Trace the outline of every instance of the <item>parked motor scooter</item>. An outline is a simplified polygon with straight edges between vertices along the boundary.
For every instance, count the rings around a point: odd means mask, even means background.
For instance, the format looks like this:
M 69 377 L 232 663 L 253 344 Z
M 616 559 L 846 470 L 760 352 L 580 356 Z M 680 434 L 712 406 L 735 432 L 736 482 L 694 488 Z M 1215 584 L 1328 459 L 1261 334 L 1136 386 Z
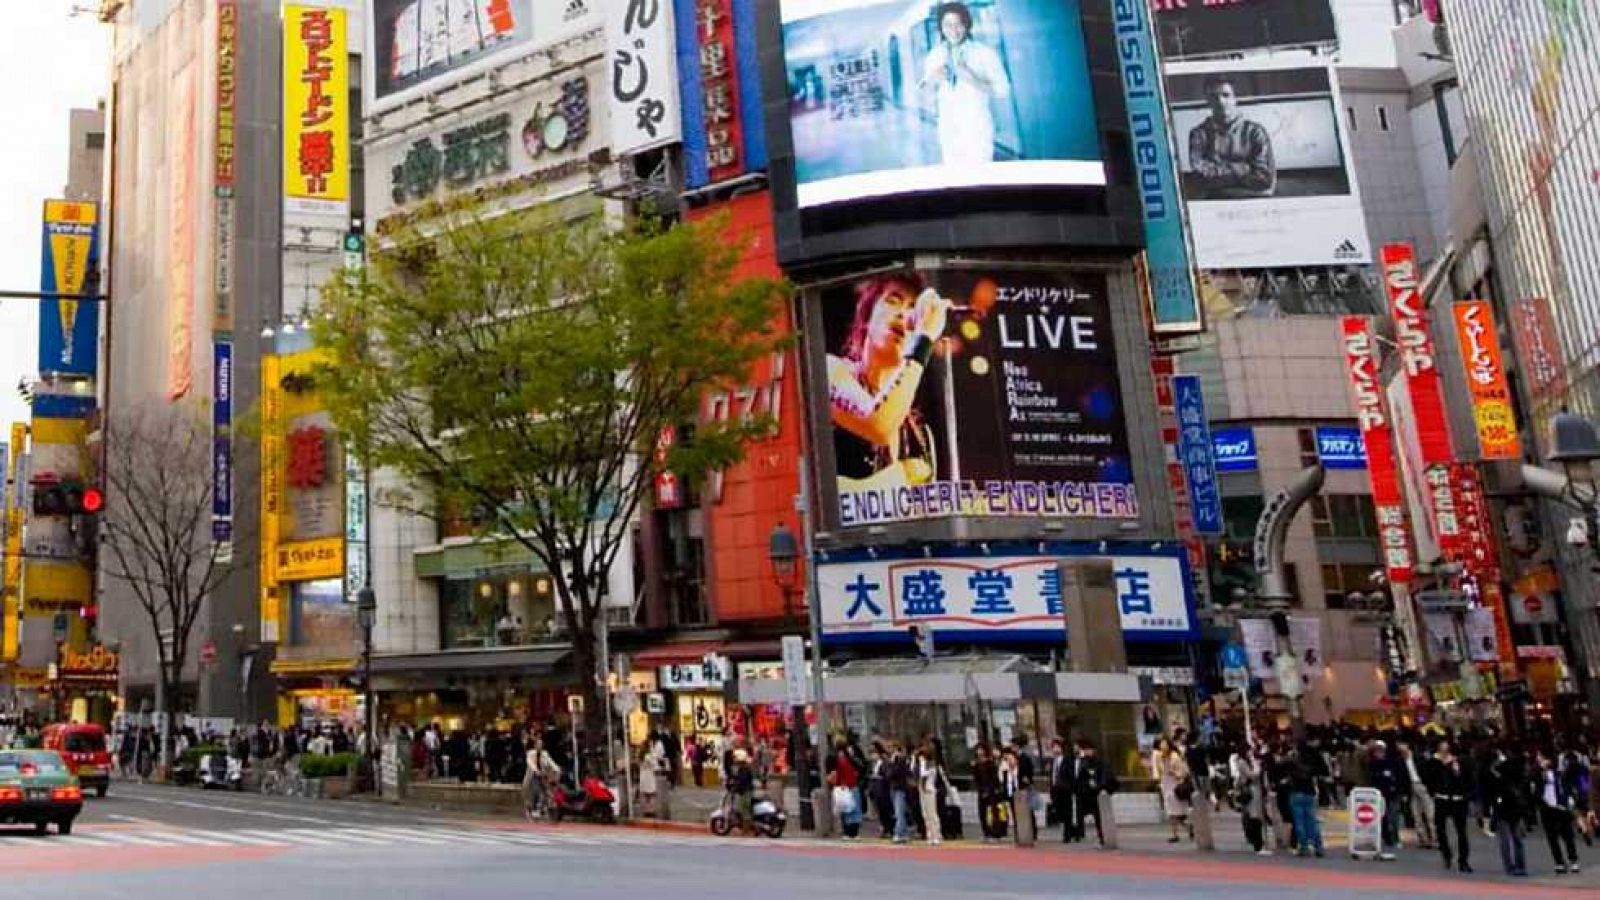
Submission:
M 786 812 L 769 797 L 757 794 L 751 800 L 752 813 L 751 830 L 758 835 L 774 839 L 781 838 L 786 826 Z M 710 815 L 708 824 L 712 833 L 719 836 L 726 836 L 742 823 L 742 817 L 731 792 L 727 792 L 718 806 Z
M 199 783 L 203 789 L 229 789 L 240 792 L 243 787 L 243 762 L 237 758 L 222 754 L 206 754 L 200 758 L 197 775 Z
M 567 817 L 591 819 L 604 824 L 612 824 L 616 818 L 615 804 L 616 800 L 615 794 L 605 782 L 599 778 L 591 776 L 583 780 L 581 790 L 574 790 L 564 781 L 556 785 L 550 794 L 548 802 L 548 813 L 553 821 L 558 822 Z

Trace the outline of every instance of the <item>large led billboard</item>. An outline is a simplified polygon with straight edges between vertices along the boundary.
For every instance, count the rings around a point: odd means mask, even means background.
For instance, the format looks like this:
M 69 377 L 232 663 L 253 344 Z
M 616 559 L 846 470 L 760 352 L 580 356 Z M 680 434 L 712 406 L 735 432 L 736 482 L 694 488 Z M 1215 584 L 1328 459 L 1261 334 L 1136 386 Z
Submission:
M 840 525 L 850 527 L 960 516 L 1113 520 L 1138 520 L 1140 507 L 1133 476 L 1105 277 L 1093 272 L 993 267 L 925 270 L 893 270 L 835 284 L 820 291 L 828 400 Z
M 803 208 L 899 194 L 955 188 L 1014 186 L 1100 186 L 1106 184 L 1078 0 L 782 0 L 780 7 L 790 130 L 794 150 L 797 205 Z
M 371 48 L 367 72 L 375 107 L 385 107 L 430 91 L 521 52 L 569 38 L 599 25 L 598 4 L 579 0 L 370 0 L 368 5 Z

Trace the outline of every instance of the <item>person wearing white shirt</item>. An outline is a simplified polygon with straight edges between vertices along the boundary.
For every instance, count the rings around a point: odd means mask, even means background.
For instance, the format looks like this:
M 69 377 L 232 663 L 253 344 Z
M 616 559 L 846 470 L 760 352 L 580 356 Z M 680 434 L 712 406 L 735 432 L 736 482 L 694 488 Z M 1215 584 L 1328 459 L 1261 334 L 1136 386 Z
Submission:
M 1421 849 L 1430 849 L 1435 845 L 1434 832 L 1434 803 L 1423 772 L 1428 766 L 1425 758 L 1420 765 L 1415 750 L 1409 742 L 1403 741 L 1398 746 L 1410 783 L 1410 804 Z
M 937 8 L 940 39 L 923 61 L 920 88 L 935 92 L 941 163 L 948 165 L 994 162 L 996 125 L 990 101 L 1010 96 L 1011 86 L 1002 61 L 995 49 L 972 39 L 973 15 L 964 2 L 945 2 Z
M 1580 871 L 1575 843 L 1574 826 L 1574 811 L 1576 800 L 1572 787 L 1563 776 L 1550 753 L 1542 750 L 1536 754 L 1537 770 L 1535 781 L 1537 803 L 1541 828 L 1545 833 L 1557 874 L 1576 873 Z

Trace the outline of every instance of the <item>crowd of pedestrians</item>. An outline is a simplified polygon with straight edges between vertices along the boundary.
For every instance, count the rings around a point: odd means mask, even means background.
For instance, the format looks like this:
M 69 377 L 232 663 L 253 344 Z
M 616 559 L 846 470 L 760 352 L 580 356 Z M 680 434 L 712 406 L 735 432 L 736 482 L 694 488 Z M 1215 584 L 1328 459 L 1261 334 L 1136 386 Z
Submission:
M 1492 731 L 1452 734 L 1436 728 L 1427 734 L 1411 731 L 1377 735 L 1313 728 L 1299 741 L 1280 733 L 1252 743 L 1218 741 L 1204 747 L 1190 745 L 1181 733 L 1158 743 L 1148 764 L 1158 783 L 1173 842 L 1181 840 L 1195 801 L 1238 810 L 1246 842 L 1261 856 L 1274 853 L 1266 837 L 1274 829 L 1290 854 L 1322 857 L 1326 852 L 1321 819 L 1326 808 L 1344 805 L 1352 788 L 1374 788 L 1383 798 L 1376 858 L 1393 861 L 1402 848 L 1404 828 L 1413 828 L 1416 849 L 1437 852 L 1445 868 L 1472 873 L 1471 832 L 1475 827 L 1495 839 L 1504 873 L 1519 877 L 1529 875 L 1528 836 L 1542 831 L 1556 875 L 1580 872 L 1579 843 L 1591 846 L 1600 813 L 1600 779 L 1593 770 L 1600 746 L 1585 749 L 1575 740 L 1514 741 Z

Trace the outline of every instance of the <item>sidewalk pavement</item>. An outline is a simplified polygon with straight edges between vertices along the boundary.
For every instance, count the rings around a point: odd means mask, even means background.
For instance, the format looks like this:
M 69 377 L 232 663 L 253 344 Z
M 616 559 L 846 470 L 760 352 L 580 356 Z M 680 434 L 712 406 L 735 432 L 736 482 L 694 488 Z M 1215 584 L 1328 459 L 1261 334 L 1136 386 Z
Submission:
M 1524 838 L 1529 878 L 1512 878 L 1503 874 L 1496 839 L 1486 834 L 1475 822 L 1468 822 L 1473 874 L 1445 871 L 1439 851 L 1418 849 L 1414 831 L 1403 832 L 1403 845 L 1395 861 L 1357 860 L 1348 856 L 1348 814 L 1342 809 L 1320 809 L 1326 857 L 1301 859 L 1281 848 L 1270 857 L 1257 856 L 1246 843 L 1239 815 L 1226 809 L 1213 814 L 1212 828 L 1216 850 L 1212 853 L 1200 852 L 1189 839 L 1169 844 L 1170 830 L 1165 824 L 1118 824 L 1118 850 L 1106 855 L 1124 854 L 1177 859 L 1209 860 L 1232 865 L 1303 866 L 1320 872 L 1356 875 L 1387 875 L 1462 880 L 1480 887 L 1496 883 L 1575 889 L 1600 897 L 1600 846 L 1577 845 L 1584 871 L 1576 875 L 1556 875 L 1543 833 L 1535 830 Z M 670 794 L 671 818 L 665 821 L 643 816 L 622 823 L 632 827 L 703 834 L 709 814 L 721 802 L 721 788 L 677 787 Z M 1093 842 L 1062 844 L 1060 826 L 1040 827 L 1035 852 L 1043 854 L 1101 854 Z M 945 842 L 942 848 L 980 851 L 1014 847 L 1009 842 L 992 846 L 979 842 L 977 821 L 970 814 L 964 817 L 966 840 Z M 798 829 L 798 792 L 791 786 L 784 791 L 783 802 L 791 814 L 791 837 L 809 836 Z M 869 815 L 862 828 L 863 844 L 872 843 L 880 829 L 876 818 Z M 909 853 L 929 852 L 932 848 L 913 846 L 901 849 Z

